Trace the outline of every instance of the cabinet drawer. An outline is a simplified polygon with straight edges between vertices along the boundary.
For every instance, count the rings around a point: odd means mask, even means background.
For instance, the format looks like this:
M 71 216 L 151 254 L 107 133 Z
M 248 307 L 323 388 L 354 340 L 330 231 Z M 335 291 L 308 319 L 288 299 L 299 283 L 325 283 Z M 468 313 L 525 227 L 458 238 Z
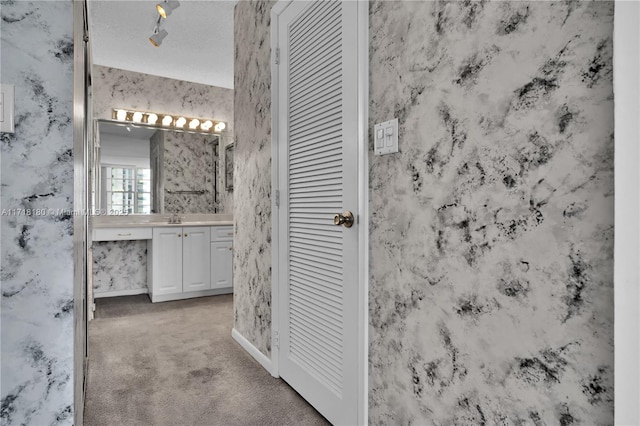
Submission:
M 152 238 L 152 228 L 141 227 L 143 228 L 99 228 L 93 230 L 93 241 L 106 241 L 129 240 L 143 240 Z
M 211 229 L 211 241 L 233 241 L 233 226 L 212 226 Z

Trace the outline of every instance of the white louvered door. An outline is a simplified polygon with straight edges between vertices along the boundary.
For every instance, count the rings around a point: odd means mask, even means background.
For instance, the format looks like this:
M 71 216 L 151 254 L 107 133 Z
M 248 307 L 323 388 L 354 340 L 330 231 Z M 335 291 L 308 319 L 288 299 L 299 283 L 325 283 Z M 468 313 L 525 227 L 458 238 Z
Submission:
M 358 136 L 357 69 L 357 2 L 326 1 L 304 2 L 293 1 L 283 12 L 278 23 L 279 64 L 278 72 L 279 108 L 279 180 L 280 184 L 279 233 L 282 283 L 280 293 L 279 306 L 285 317 L 280 324 L 279 374 L 283 378 L 332 423 L 353 425 L 357 423 L 358 241 L 357 221 L 351 228 L 334 225 L 334 214 L 350 211 L 358 218 L 357 153 Z

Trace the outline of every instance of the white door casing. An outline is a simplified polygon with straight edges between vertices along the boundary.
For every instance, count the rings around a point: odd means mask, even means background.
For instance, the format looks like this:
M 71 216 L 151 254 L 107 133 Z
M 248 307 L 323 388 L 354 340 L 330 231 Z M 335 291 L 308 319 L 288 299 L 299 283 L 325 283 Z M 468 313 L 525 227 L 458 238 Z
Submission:
M 274 184 L 275 188 L 273 302 L 274 317 L 273 374 L 281 376 L 333 424 L 366 424 L 366 262 L 367 219 L 366 212 L 366 160 L 367 150 L 366 97 L 368 68 L 362 66 L 367 57 L 364 26 L 368 26 L 367 3 L 346 1 L 300 2 L 278 2 L 272 12 L 272 44 L 277 62 L 272 69 Z M 333 225 L 334 214 L 352 211 L 357 220 L 351 228 Z

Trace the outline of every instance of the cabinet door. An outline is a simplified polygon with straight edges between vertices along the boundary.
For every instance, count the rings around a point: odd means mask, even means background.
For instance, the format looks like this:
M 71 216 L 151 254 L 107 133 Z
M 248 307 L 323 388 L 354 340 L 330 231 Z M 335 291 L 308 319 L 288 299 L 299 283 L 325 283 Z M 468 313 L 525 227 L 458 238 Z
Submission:
M 183 230 L 183 292 L 206 290 L 211 288 L 210 261 L 210 246 L 211 236 L 209 227 L 200 227 L 190 228 L 185 227 Z
M 182 292 L 182 262 L 183 258 L 182 253 L 182 228 L 153 228 L 152 251 L 152 272 L 153 276 L 152 285 L 153 286 L 152 293 L 155 295 L 179 293 Z
M 212 288 L 225 288 L 232 287 L 232 241 L 223 241 L 221 242 L 211 242 L 211 280 Z

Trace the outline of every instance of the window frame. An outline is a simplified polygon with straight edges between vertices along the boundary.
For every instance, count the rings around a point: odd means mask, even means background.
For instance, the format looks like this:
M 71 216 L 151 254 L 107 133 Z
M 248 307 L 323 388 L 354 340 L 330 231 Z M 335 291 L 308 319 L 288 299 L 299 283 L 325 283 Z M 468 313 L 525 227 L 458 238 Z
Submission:
M 101 196 L 103 205 L 108 214 L 114 214 L 113 202 L 111 196 L 113 194 L 133 194 L 133 212 L 128 212 L 124 211 L 124 205 L 122 205 L 121 214 L 150 214 L 153 207 L 153 179 L 151 167 L 143 167 L 127 164 L 103 163 L 100 166 L 102 178 L 102 192 Z M 113 191 L 108 183 L 113 179 L 112 174 L 108 169 L 133 169 L 133 191 Z M 140 170 L 149 170 L 149 191 L 137 191 L 137 177 Z M 149 212 L 140 211 L 138 203 L 140 194 L 148 194 L 149 198 Z

